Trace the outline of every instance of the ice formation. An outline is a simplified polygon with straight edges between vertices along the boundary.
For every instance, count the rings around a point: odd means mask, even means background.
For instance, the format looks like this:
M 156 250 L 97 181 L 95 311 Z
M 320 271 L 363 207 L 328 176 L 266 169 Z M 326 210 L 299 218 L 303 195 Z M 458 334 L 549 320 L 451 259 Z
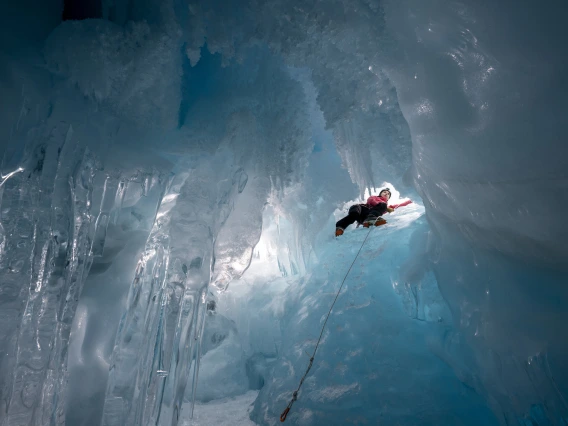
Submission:
M 353 204 L 388 184 L 396 198 L 409 197 L 416 202 L 387 216 L 388 224 L 372 230 L 355 262 L 329 320 L 312 369 L 286 422 L 297 425 L 393 424 L 408 425 L 568 425 L 568 274 L 566 268 L 568 228 L 562 219 L 568 204 L 564 136 L 567 43 L 563 2 L 392 0 L 252 0 L 42 1 L 1 5 L 0 75 L 0 426 L 56 425 L 113 426 L 236 424 L 275 425 L 305 370 L 334 296 L 369 231 L 352 226 L 340 239 L 332 238 L 335 221 Z

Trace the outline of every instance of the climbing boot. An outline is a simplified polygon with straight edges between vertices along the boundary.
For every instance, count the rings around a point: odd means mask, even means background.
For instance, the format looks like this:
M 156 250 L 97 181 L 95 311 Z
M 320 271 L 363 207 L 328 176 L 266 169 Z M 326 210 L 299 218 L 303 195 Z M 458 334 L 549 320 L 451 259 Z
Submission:
M 344 229 L 339 227 L 337 227 L 335 232 L 335 236 L 337 237 L 343 235 L 344 231 Z
M 373 225 L 375 226 L 379 226 L 383 225 L 387 223 L 387 221 L 381 217 L 368 217 L 363 223 L 363 227 L 368 228 Z

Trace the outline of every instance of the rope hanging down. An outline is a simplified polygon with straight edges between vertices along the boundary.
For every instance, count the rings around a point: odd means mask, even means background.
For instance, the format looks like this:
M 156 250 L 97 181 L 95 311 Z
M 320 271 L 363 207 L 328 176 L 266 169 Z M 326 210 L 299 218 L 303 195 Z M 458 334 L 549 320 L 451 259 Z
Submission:
M 310 359 L 309 364 L 306 371 L 301 379 L 298 387 L 293 393 L 292 398 L 284 411 L 280 414 L 280 421 L 284 422 L 293 404 L 297 399 L 298 393 L 305 379 L 313 365 L 313 362 L 323 334 L 326 325 L 333 308 L 339 296 L 346 279 L 359 255 L 368 237 L 374 226 L 370 226 L 370 228 L 357 253 L 347 272 L 344 277 L 338 291 L 325 319 L 322 329 L 313 353 Z M 380 217 L 372 224 L 375 225 L 379 221 Z

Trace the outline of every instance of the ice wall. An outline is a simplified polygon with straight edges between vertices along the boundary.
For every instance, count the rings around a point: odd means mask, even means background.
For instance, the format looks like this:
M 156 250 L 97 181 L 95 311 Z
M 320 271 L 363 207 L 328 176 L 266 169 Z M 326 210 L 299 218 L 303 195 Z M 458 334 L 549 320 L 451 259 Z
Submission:
M 0 64 L 0 133 L 2 152 L 2 197 L 0 406 L 4 424 L 64 423 L 65 401 L 74 401 L 66 421 L 88 424 L 176 423 L 184 400 L 192 401 L 200 329 L 212 291 L 223 291 L 248 268 L 263 226 L 276 226 L 280 234 L 274 241 L 279 274 L 306 278 L 330 252 L 326 250 L 333 209 L 356 196 L 348 179 L 332 171 L 343 165 L 360 193 L 385 181 L 413 186 L 423 199 L 431 233 L 428 254 L 438 287 L 453 314 L 451 337 L 437 355 L 491 407 L 500 423 L 559 424 L 566 421 L 567 352 L 562 325 L 566 320 L 566 229 L 561 215 L 567 204 L 563 134 L 566 38 L 563 3 L 461 1 L 449 4 L 432 1 L 249 1 L 133 2 L 101 1 L 99 19 L 59 23 L 63 4 L 57 1 L 2 5 Z M 216 395 L 215 379 L 243 377 L 242 359 L 210 378 L 209 395 Z M 308 302 L 320 281 L 305 278 L 306 300 L 289 301 L 290 312 Z M 203 347 L 203 359 L 214 364 L 224 349 Z M 226 334 L 234 352 L 247 351 L 235 332 Z M 266 350 L 265 362 L 255 363 L 270 371 L 277 357 Z M 296 345 L 301 328 L 283 338 L 288 346 Z M 257 405 L 266 409 L 265 395 L 275 391 L 266 387 Z M 68 365 L 70 396 L 64 398 Z M 84 385 L 82 374 L 100 378 Z M 262 215 L 265 205 L 278 222 Z M 450 371 L 439 365 L 434 375 Z M 470 393 L 475 407 L 483 405 Z M 294 355 L 280 353 L 281 361 Z
M 223 70 L 219 56 L 203 58 L 199 68 L 191 68 L 183 53 L 179 33 L 164 31 L 159 23 L 135 22 L 123 27 L 102 19 L 63 23 L 49 35 L 40 57 L 35 50 L 26 63 L 6 53 L 4 65 L 9 78 L 3 87 L 4 97 L 20 107 L 19 117 L 10 110 L 3 116 L 4 155 L 5 195 L 4 220 L 6 249 L 4 271 L 15 284 L 3 287 L 2 394 L 5 424 L 25 424 L 38 421 L 62 424 L 65 420 L 67 393 L 70 404 L 66 421 L 93 424 L 134 424 L 159 419 L 165 423 L 177 423 L 185 390 L 195 390 L 188 371 L 198 351 L 210 280 L 220 289 L 245 270 L 260 234 L 263 204 L 301 180 L 305 161 L 312 148 L 302 85 L 290 76 L 282 62 L 262 48 L 251 51 L 248 63 Z M 52 244 L 63 244 L 61 271 L 53 268 Z M 69 333 L 74 320 L 70 363 L 70 390 L 65 390 Z M 57 280 L 58 273 L 64 277 L 66 284 L 53 290 L 42 281 Z M 53 208 L 62 225 L 41 219 Z M 29 273 L 42 275 L 30 285 L 20 284 Z M 46 327 L 45 343 L 36 339 L 41 323 Z M 88 275 L 87 290 L 78 307 L 78 301 Z M 21 215 L 29 215 L 30 230 L 22 222 Z M 29 61 L 45 64 L 36 69 Z M 86 386 L 84 376 L 93 378 Z
M 217 30 L 236 26 L 214 3 L 201 3 L 190 18 L 191 23 L 208 20 L 208 43 L 228 56 L 235 55 L 232 36 L 252 42 L 262 38 L 294 64 L 311 67 L 320 105 L 352 176 L 364 189 L 387 169 L 380 160 L 403 168 L 404 161 L 398 161 L 384 144 L 361 156 L 374 142 L 365 141 L 369 115 L 380 126 L 379 137 L 390 128 L 389 141 L 411 134 L 414 161 L 409 174 L 425 203 L 429 219 L 436 232 L 434 248 L 440 256 L 434 266 L 441 289 L 454 312 L 461 343 L 450 350 L 456 357 L 446 357 L 457 369 L 464 358 L 478 373 L 475 388 L 486 397 L 503 422 L 563 423 L 566 416 L 565 390 L 566 372 L 562 365 L 567 356 L 561 324 L 566 320 L 565 299 L 566 270 L 561 264 L 566 255 L 566 229 L 560 212 L 566 208 L 565 150 L 561 141 L 565 108 L 562 95 L 566 72 L 565 53 L 566 32 L 558 21 L 565 11 L 562 2 L 551 2 L 545 7 L 535 2 L 459 2 L 450 4 L 435 2 L 247 2 L 243 9 L 256 26 L 241 18 L 233 32 Z M 408 126 L 397 125 L 399 107 Z
M 566 72 L 563 48 L 567 33 L 557 30 L 556 17 L 564 8 L 559 2 L 545 9 L 533 2 L 488 4 L 478 2 L 439 8 L 435 5 L 393 4 L 387 10 L 387 23 L 410 62 L 403 60 L 404 66 L 388 71 L 397 89 L 400 104 L 411 129 L 414 150 L 415 180 L 427 207 L 429 217 L 438 237 L 436 244 L 437 260 L 434 267 L 442 293 L 451 306 L 465 345 L 471 345 L 473 357 L 465 355 L 471 349 L 455 348 L 454 365 L 469 364 L 478 375 L 476 387 L 487 399 L 504 423 L 518 421 L 559 424 L 566 421 L 566 370 L 562 365 L 568 354 L 558 323 L 566 320 L 567 311 L 557 303 L 566 299 L 566 269 L 558 264 L 566 255 L 566 228 L 558 214 L 566 205 L 563 157 L 565 152 L 558 135 L 563 133 L 562 117 L 566 111 L 555 91 L 563 86 Z
M 390 424 L 498 424 L 495 418 L 480 396 L 475 393 L 466 379 L 456 377 L 449 366 L 437 356 L 451 334 L 452 315 L 437 289 L 436 281 L 428 267 L 427 253 L 428 227 L 422 216 L 423 208 L 415 206 L 390 217 L 388 224 L 373 231 L 347 280 L 328 323 L 312 369 L 288 418 L 291 424 L 347 424 L 359 421 Z M 288 287 L 285 296 L 277 295 L 282 304 L 282 311 L 271 310 L 279 319 L 281 336 L 278 342 L 278 355 L 255 404 L 252 418 L 260 424 L 276 424 L 307 366 L 325 317 L 343 278 L 369 231 L 361 228 L 346 231 L 344 238 L 328 242 L 320 255 L 321 261 L 310 273 Z

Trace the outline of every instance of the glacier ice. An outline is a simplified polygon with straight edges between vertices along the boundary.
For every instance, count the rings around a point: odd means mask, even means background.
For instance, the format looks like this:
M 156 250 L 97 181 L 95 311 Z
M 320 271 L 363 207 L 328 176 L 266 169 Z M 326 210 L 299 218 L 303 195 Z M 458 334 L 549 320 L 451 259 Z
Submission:
M 329 305 L 368 230 L 351 228 L 340 240 L 331 238 L 334 224 L 350 205 L 386 184 L 416 203 L 389 215 L 387 225 L 373 230 L 354 264 L 327 327 L 313 367 L 286 422 L 299 425 L 343 424 L 568 425 L 568 349 L 564 324 L 568 318 L 566 196 L 566 149 L 563 143 L 566 102 L 565 4 L 552 2 L 396 0 L 210 1 L 29 1 L 0 5 L 0 148 L 0 426 L 48 425 L 127 425 L 276 424 L 306 367 Z

